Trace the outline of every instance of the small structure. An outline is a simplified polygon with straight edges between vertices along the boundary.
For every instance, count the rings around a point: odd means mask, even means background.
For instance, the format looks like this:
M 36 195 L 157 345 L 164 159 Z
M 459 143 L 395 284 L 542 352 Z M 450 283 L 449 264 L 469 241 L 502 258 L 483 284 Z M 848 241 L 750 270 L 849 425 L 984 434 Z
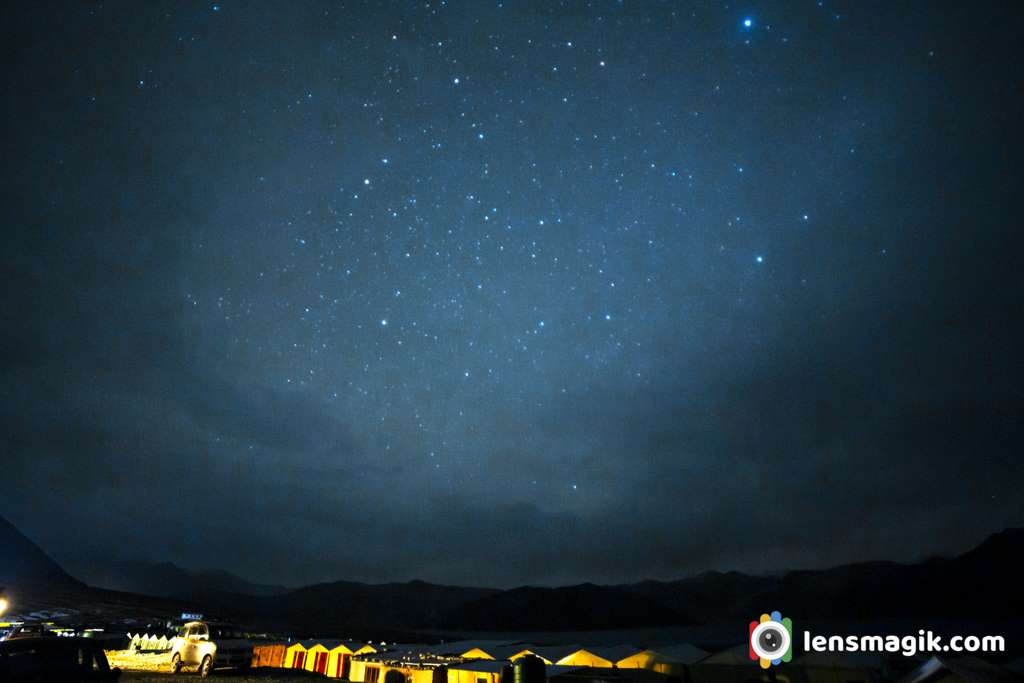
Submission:
M 254 645 L 252 667 L 264 667 L 283 668 L 285 665 L 285 658 L 288 645 L 282 642 L 277 642 L 273 643 L 263 643 Z
M 308 671 L 326 675 L 329 657 L 329 648 L 320 642 L 316 642 L 306 649 L 303 668 Z
M 450 665 L 447 672 L 447 683 L 507 683 L 501 681 L 502 671 L 510 665 L 506 662 L 481 658 Z
M 357 641 L 347 640 L 349 641 L 326 641 L 322 644 L 327 648 L 328 656 L 326 675 L 330 677 L 348 679 L 350 675 L 352 657 L 363 654 L 372 654 L 376 652 L 375 648 L 368 644 Z
M 312 641 L 299 641 L 287 646 L 284 659 L 284 668 L 301 669 L 305 669 L 305 664 L 307 652 L 307 645 L 312 646 Z

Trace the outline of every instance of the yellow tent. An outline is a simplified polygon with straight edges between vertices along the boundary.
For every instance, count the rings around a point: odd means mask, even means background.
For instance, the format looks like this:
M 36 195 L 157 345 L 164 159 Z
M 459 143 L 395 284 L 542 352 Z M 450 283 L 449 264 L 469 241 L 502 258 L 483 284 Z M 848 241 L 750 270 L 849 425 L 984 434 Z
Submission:
M 543 660 L 546 665 L 552 665 L 560 660 L 573 654 L 583 649 L 583 646 L 576 644 L 557 646 L 545 646 L 531 645 L 527 644 L 520 650 L 509 656 L 508 659 L 513 661 L 527 655 L 532 655 L 538 657 Z
M 585 648 L 581 648 L 570 654 L 556 661 L 555 664 L 565 666 L 580 666 L 606 668 L 611 668 L 614 662 L 599 655 Z
M 448 683 L 499 683 L 502 670 L 507 664 L 503 661 L 497 661 L 487 658 L 481 658 L 473 661 L 469 661 L 459 664 L 453 664 L 448 667 L 447 676 Z
M 710 654 L 689 644 L 676 645 L 659 647 L 657 650 L 651 649 L 644 650 L 618 660 L 615 665 L 621 669 L 644 669 L 671 676 L 684 677 L 686 666 L 705 658 Z
M 305 670 L 326 675 L 328 661 L 330 657 L 329 650 L 322 642 L 317 642 L 307 649 L 304 665 Z
M 284 668 L 290 668 L 301 669 L 305 668 L 305 663 L 307 648 L 302 642 L 297 642 L 290 645 L 286 648 L 284 659 Z
M 377 652 L 372 646 L 354 641 L 328 641 L 323 643 L 328 655 L 325 673 L 328 677 L 341 678 L 349 678 L 351 669 L 352 657 L 358 654 L 371 653 Z
M 530 649 L 524 649 L 512 655 L 509 658 L 510 661 L 515 661 L 515 660 L 525 656 L 530 655 L 536 656 L 542 659 L 546 665 L 551 665 L 554 663 L 545 657 Z

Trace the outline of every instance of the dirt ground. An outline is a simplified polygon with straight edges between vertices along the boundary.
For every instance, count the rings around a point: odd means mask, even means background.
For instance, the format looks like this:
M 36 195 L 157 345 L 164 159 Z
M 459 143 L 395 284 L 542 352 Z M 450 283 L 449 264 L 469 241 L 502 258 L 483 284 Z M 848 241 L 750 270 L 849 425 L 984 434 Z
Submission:
M 299 672 L 282 669 L 260 669 L 246 672 L 227 670 L 219 670 L 212 672 L 208 680 L 214 683 L 289 683 L 299 681 L 325 680 L 324 676 L 308 672 Z M 175 676 L 167 673 L 138 672 L 124 671 L 119 680 L 134 683 L 171 683 L 178 680 L 201 680 L 195 672 L 184 672 Z
M 109 664 L 122 670 L 121 681 L 129 681 L 133 683 L 171 683 L 176 680 L 199 680 L 198 674 L 193 670 L 187 670 L 175 675 L 170 673 L 170 653 L 140 653 L 128 650 L 106 651 Z M 227 669 L 213 671 L 210 676 L 210 680 L 222 683 L 268 683 L 317 680 L 324 680 L 324 676 L 309 672 L 280 669 L 260 669 L 244 671 Z

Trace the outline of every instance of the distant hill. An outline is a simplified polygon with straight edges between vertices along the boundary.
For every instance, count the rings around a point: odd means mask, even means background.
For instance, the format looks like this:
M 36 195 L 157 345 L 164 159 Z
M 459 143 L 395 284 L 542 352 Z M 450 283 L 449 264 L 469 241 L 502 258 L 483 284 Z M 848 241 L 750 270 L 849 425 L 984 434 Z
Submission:
M 192 601 L 223 601 L 224 596 L 270 596 L 288 592 L 288 587 L 253 583 L 224 570 L 190 571 L 169 562 L 156 563 L 137 561 L 121 561 L 102 565 L 92 564 L 75 567 L 76 574 L 88 584 L 111 590 Z
M 653 581 L 611 586 L 587 584 L 554 588 L 524 587 L 506 590 L 439 585 L 422 582 L 371 584 L 343 581 L 318 584 L 296 589 L 252 583 L 227 572 L 215 570 L 192 572 L 168 563 L 118 562 L 105 567 L 87 566 L 80 574 L 87 582 L 120 592 L 93 590 L 76 581 L 6 520 L 0 520 L 0 585 L 34 585 L 32 593 L 21 591 L 22 603 L 44 606 L 52 600 L 69 607 L 71 602 L 103 604 L 119 612 L 144 608 L 151 614 L 187 608 L 230 615 L 306 632 L 334 633 L 405 632 L 430 629 L 508 631 L 595 630 L 677 626 L 742 621 L 765 610 L 780 609 L 803 618 L 873 619 L 893 617 L 938 617 L 954 619 L 1017 619 L 1024 610 L 1024 591 L 1019 590 L 1020 558 L 1024 556 L 1024 529 L 1011 529 L 995 534 L 973 549 L 957 557 L 909 564 L 866 562 L 819 570 L 792 571 L 778 576 L 754 576 L 736 572 L 709 572 L 677 581 Z
M 596 630 L 678 625 L 691 622 L 655 597 L 642 596 L 621 587 L 583 584 L 575 586 L 556 588 L 523 587 L 493 594 L 463 605 L 446 615 L 441 625 L 448 629 L 531 631 L 554 630 Z
M 977 547 L 957 557 L 904 565 L 891 562 L 873 562 L 844 565 L 828 569 L 792 571 L 777 577 L 752 576 L 735 572 L 725 574 L 716 572 L 674 582 L 645 582 L 623 588 L 663 604 L 701 623 L 728 618 L 746 618 L 767 609 L 782 609 L 805 618 L 825 617 L 848 618 L 913 617 L 999 618 L 1017 619 L 1024 609 L 1024 592 L 1019 589 L 1020 557 L 1024 557 L 1024 529 L 1009 529 L 989 537 Z
M 264 598 L 258 602 L 264 615 L 277 614 L 290 621 L 304 620 L 319 625 L 341 628 L 408 629 L 435 627 L 445 622 L 449 614 L 466 604 L 502 592 L 495 589 L 444 586 L 418 581 L 405 583 L 369 584 L 342 581 L 308 586 L 275 598 Z
M 40 584 L 68 586 L 82 585 L 69 575 L 42 550 L 5 519 L 0 516 L 0 586 L 6 586 Z

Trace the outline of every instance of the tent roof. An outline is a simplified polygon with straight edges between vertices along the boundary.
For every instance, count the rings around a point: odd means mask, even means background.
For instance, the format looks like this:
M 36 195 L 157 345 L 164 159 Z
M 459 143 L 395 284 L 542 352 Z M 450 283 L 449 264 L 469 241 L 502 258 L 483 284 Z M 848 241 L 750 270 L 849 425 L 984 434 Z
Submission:
M 942 657 L 932 657 L 901 679 L 900 683 L 924 683 L 935 678 L 945 672 L 950 672 L 971 683 L 1010 683 L 1017 680 L 1013 672 L 1007 670 L 974 657 L 966 657 L 954 659 Z
M 330 651 L 343 647 L 347 649 L 351 652 L 355 652 L 360 649 L 366 646 L 366 643 L 349 639 L 350 640 L 320 640 L 316 642 Z
M 710 653 L 689 643 L 680 643 L 672 645 L 660 646 L 653 650 L 669 660 L 686 664 L 691 664 L 706 658 Z
M 519 641 L 509 640 L 462 640 L 445 643 L 435 646 L 438 652 L 447 654 L 460 655 L 474 649 L 478 649 L 496 658 L 500 658 L 495 653 L 501 651 L 510 646 L 514 645 Z
M 699 662 L 701 664 L 724 664 L 728 665 L 749 664 L 751 661 L 749 657 L 749 643 L 743 643 L 733 647 L 720 651 L 710 655 Z
M 827 667 L 834 668 L 839 667 L 882 671 L 891 655 L 883 652 L 810 652 L 798 657 L 795 656 L 792 665 L 796 666 Z
M 624 644 L 609 646 L 585 647 L 581 649 L 609 661 L 614 664 L 616 662 L 643 651 L 645 649 L 636 646 Z
M 659 661 L 686 664 L 692 664 L 702 660 L 708 657 L 709 653 L 688 643 L 680 643 L 676 644 L 659 646 L 642 651 L 652 653 Z M 631 655 L 627 655 L 619 660 L 627 658 L 637 653 L 632 653 Z
M 510 654 L 518 654 L 525 651 L 528 651 L 549 661 L 555 663 L 563 658 L 586 648 L 579 644 L 559 645 L 541 646 L 543 645 L 522 644 L 516 651 Z

